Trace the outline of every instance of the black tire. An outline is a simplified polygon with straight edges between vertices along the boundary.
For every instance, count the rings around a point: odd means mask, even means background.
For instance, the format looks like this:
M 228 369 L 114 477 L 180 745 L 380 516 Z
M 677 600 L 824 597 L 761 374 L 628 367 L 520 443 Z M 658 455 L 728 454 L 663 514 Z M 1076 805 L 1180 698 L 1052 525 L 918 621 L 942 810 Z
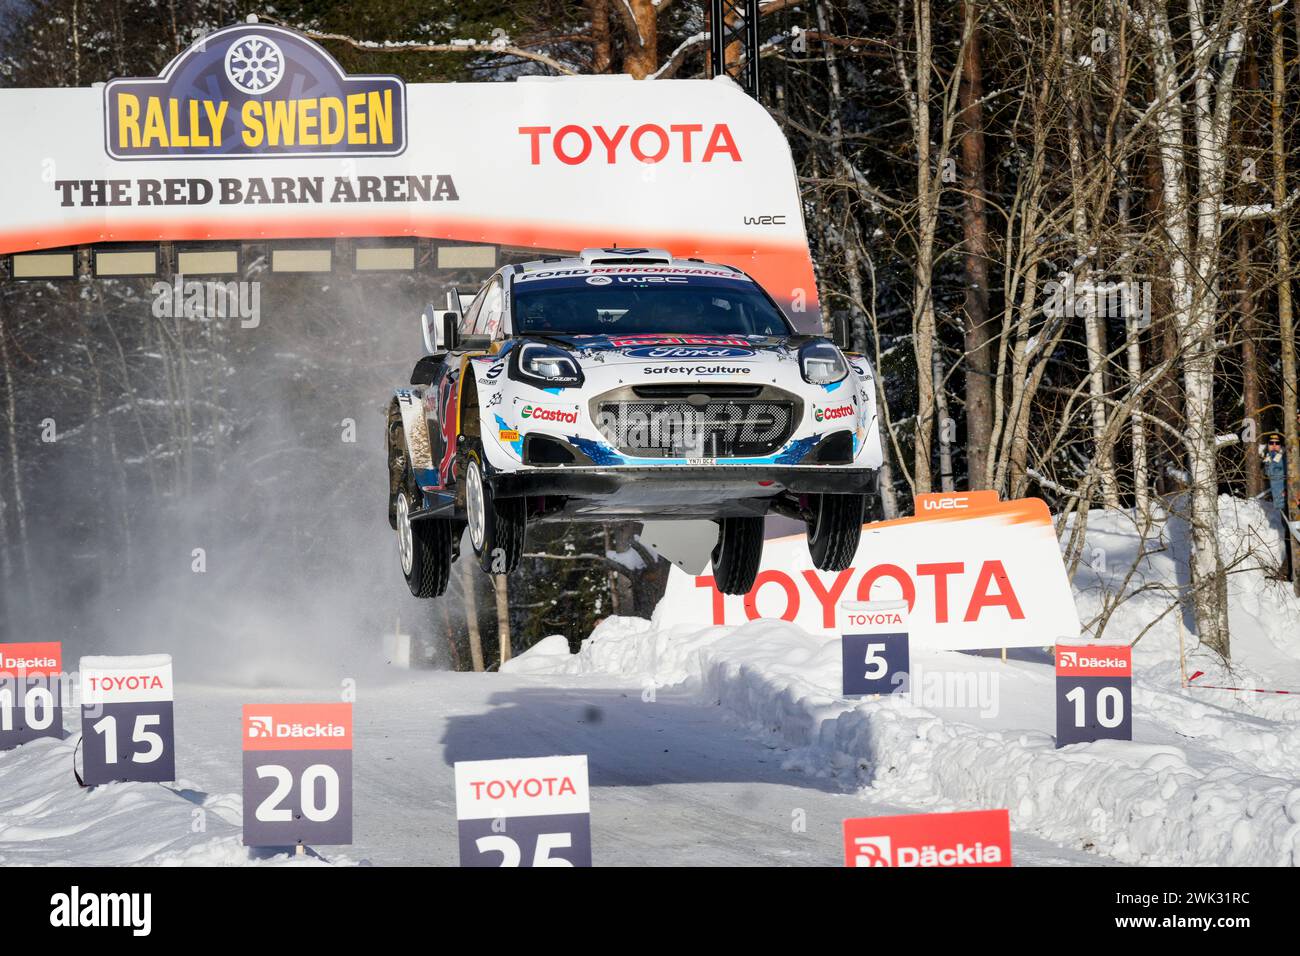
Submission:
M 524 551 L 526 524 L 526 498 L 522 497 L 498 499 L 494 496 L 490 484 L 483 479 L 483 467 L 480 447 L 476 443 L 467 450 L 465 466 L 466 506 L 470 541 L 483 571 L 490 574 L 510 574 L 518 567 Z M 472 513 L 471 495 L 477 493 L 470 485 L 475 485 L 482 501 L 481 534 L 476 534 L 476 515 Z
M 821 571 L 842 571 L 850 567 L 859 544 L 867 496 L 850 494 L 810 494 L 811 515 L 807 522 L 808 547 L 814 566 Z
M 449 582 L 451 565 L 453 560 L 452 523 L 449 519 L 432 518 L 410 521 L 408 516 L 410 511 L 421 503 L 421 496 L 408 467 L 394 509 L 397 516 L 399 543 L 399 560 L 410 591 L 416 598 L 436 598 L 445 593 Z M 408 567 L 402 539 L 404 527 L 409 529 L 410 558 Z
M 753 588 L 762 558 L 764 539 L 764 519 L 760 517 L 733 517 L 721 519 L 718 540 L 712 553 L 712 563 L 716 587 L 721 593 L 734 595 L 746 594 Z

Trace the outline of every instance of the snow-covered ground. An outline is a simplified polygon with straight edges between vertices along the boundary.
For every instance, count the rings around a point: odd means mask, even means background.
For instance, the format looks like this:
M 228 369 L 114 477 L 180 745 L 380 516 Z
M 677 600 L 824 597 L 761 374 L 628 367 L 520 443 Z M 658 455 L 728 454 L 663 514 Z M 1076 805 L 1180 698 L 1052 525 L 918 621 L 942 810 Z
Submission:
M 240 840 L 241 787 L 240 706 L 249 701 L 319 700 L 324 694 L 179 685 L 176 707 L 178 781 L 175 785 L 115 784 L 82 791 L 71 774 L 75 733 L 64 741 L 44 740 L 0 755 L 0 865 L 65 864 L 243 865 L 296 863 L 456 865 L 458 858 L 453 769 L 454 760 L 575 753 L 590 755 L 593 853 L 595 865 L 836 865 L 842 860 L 840 822 L 844 817 L 903 812 L 907 808 L 854 792 L 851 782 L 789 773 L 782 748 L 748 735 L 689 690 L 662 690 L 647 700 L 639 680 L 607 676 L 542 677 L 398 671 L 387 684 L 362 684 L 354 714 L 354 845 L 319 848 L 305 859 L 243 847 Z M 1092 860 L 1027 834 L 1013 843 L 1020 862 L 1077 865 Z
M 1261 506 L 1224 497 L 1220 539 L 1229 574 L 1234 661 L 1229 668 L 1188 636 L 1177 603 L 1186 537 L 1177 520 L 1158 521 L 1142 541 L 1130 514 L 1097 512 L 1090 514 L 1083 563 L 1074 579 L 1081 620 L 1091 627 L 1115 595 L 1127 595 L 1110 614 L 1103 636 L 1107 641 L 1138 641 L 1134 648 L 1134 740 L 1054 748 L 1054 672 L 1047 652 L 1010 661 L 967 654 L 913 654 L 912 696 L 862 701 L 840 697 L 841 664 L 838 640 L 813 637 L 785 622 L 760 620 L 735 628 L 661 628 L 642 620 L 608 619 L 573 656 L 560 638 L 541 643 L 508 668 L 535 674 L 637 674 L 647 681 L 692 687 L 786 751 L 783 764 L 816 777 L 852 781 L 869 797 L 912 808 L 938 810 L 1007 807 L 1014 830 L 1120 862 L 1138 864 L 1293 865 L 1300 862 L 1300 602 L 1267 572 L 1280 561 L 1280 537 Z M 1185 652 L 1187 675 L 1204 672 L 1193 684 L 1292 690 L 1296 696 L 1183 688 L 1179 661 Z
M 1131 516 L 1093 512 L 1075 584 L 1081 619 L 1089 623 L 1123 582 L 1129 597 L 1110 614 L 1104 637 L 1131 640 L 1155 620 L 1135 647 L 1135 741 L 1054 748 L 1053 672 L 1049 655 L 913 654 L 913 700 L 841 698 L 839 644 L 774 620 L 732 628 L 662 628 L 640 619 L 610 618 L 572 656 L 563 637 L 547 639 L 493 675 L 390 670 L 358 681 L 355 714 L 355 843 L 349 848 L 319 848 L 302 862 L 455 864 L 457 857 L 452 763 L 459 760 L 585 752 L 591 768 L 593 853 L 596 864 L 839 864 L 843 818 L 925 810 L 1010 808 L 1017 864 L 1293 864 L 1300 861 L 1300 697 L 1182 688 L 1176 599 L 1181 540 L 1177 521 L 1158 523 L 1141 558 Z M 233 864 L 293 862 L 280 853 L 248 850 L 240 844 L 240 707 L 243 703 L 337 699 L 337 687 L 251 688 L 186 684 L 176 694 L 178 784 L 119 784 L 83 791 L 72 778 L 75 715 L 67 714 L 67 739 L 38 741 L 0 755 L 0 864 Z M 1266 570 L 1277 558 L 1276 534 L 1259 506 L 1226 500 L 1222 542 L 1230 563 L 1234 662 L 1230 671 L 1184 636 L 1188 672 L 1206 671 L 1197 682 L 1300 690 L 1300 604 Z

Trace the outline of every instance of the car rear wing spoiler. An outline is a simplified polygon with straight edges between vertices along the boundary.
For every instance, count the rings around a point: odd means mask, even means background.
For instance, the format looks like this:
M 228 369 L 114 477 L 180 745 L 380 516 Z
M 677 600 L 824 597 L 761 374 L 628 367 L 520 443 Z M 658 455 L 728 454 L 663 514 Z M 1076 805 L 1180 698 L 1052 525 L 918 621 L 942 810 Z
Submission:
M 446 291 L 446 308 L 439 308 L 433 303 L 429 303 L 422 312 L 420 321 L 424 347 L 428 355 L 455 349 L 461 343 L 460 328 L 465 311 L 473 300 L 474 295 L 461 293 L 454 289 Z

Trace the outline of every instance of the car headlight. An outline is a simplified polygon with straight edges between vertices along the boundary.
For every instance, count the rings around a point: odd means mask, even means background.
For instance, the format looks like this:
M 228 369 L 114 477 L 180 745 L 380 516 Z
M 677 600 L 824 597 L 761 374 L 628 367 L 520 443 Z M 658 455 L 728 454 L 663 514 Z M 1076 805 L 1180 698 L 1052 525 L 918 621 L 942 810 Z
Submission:
M 800 352 L 800 364 L 803 377 L 809 383 L 819 385 L 828 385 L 841 381 L 848 375 L 849 367 L 840 350 L 829 342 L 820 341 L 807 344 Z
M 581 369 L 573 356 L 561 348 L 541 342 L 523 342 L 513 353 L 510 371 L 512 378 L 541 387 L 565 387 L 581 385 L 583 380 Z

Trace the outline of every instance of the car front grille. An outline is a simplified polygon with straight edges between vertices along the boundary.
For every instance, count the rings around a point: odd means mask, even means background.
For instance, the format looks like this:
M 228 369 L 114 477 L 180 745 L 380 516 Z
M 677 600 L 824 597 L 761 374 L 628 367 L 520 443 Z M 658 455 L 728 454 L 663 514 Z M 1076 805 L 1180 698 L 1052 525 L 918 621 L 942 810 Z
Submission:
M 708 388 L 698 387 L 686 398 L 646 400 L 637 393 L 604 396 L 593 402 L 593 418 L 603 437 L 625 455 L 653 458 L 745 458 L 771 455 L 788 440 L 801 410 L 793 397 L 770 389 L 778 395 L 744 399 L 710 394 Z

